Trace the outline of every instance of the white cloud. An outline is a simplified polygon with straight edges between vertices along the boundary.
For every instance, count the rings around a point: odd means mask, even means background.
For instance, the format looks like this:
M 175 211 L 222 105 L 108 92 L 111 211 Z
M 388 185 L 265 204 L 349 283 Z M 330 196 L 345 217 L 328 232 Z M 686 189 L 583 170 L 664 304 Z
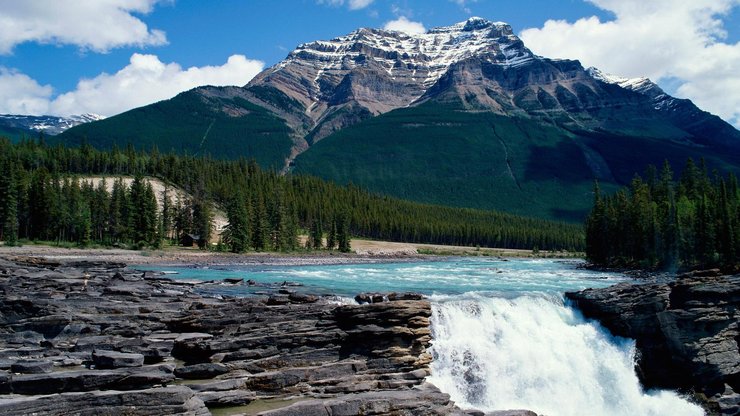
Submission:
M 83 79 L 77 84 L 76 89 L 52 98 L 52 89 L 48 86 L 42 86 L 26 75 L 6 69 L 0 69 L 0 113 L 65 115 L 87 113 L 95 113 L 107 116 L 111 116 L 130 109 L 173 97 L 180 92 L 204 85 L 224 86 L 229 85 L 244 85 L 265 67 L 263 62 L 249 59 L 242 55 L 233 55 L 221 66 L 190 67 L 184 70 L 178 63 L 162 63 L 157 56 L 134 53 L 131 57 L 129 64 L 114 74 L 103 73 L 91 79 Z
M 76 45 L 83 49 L 98 52 L 105 52 L 113 48 L 124 46 L 146 46 L 167 44 L 166 36 L 163 31 L 148 28 L 146 24 L 133 14 L 148 14 L 159 0 L 0 0 L 0 54 L 9 54 L 16 45 L 27 42 Z
M 680 84 L 675 95 L 691 99 L 701 108 L 716 114 L 735 125 L 740 127 L 740 42 L 727 44 L 723 18 L 740 4 L 739 0 L 587 0 L 592 4 L 615 15 L 614 20 L 602 21 L 596 16 L 580 19 L 572 23 L 561 20 L 549 20 L 540 28 L 526 29 L 520 34 L 526 45 L 536 53 L 547 57 L 578 59 L 586 66 L 595 66 L 607 72 L 630 77 L 647 76 L 660 84 L 661 80 L 677 80 Z
M 386 22 L 383 29 L 388 30 L 399 31 L 412 34 L 416 34 L 425 33 L 426 29 L 423 24 L 419 22 L 411 21 L 404 16 L 398 17 L 398 19 Z
M 317 0 L 318 4 L 324 4 L 336 7 L 342 6 L 346 4 L 350 10 L 359 10 L 367 7 L 375 1 L 373 0 Z
M 352 10 L 357 10 L 362 9 L 368 6 L 373 3 L 374 0 L 349 0 L 349 8 Z
M 471 13 L 471 9 L 467 5 L 471 3 L 475 3 L 479 0 L 450 0 L 451 2 L 455 3 L 460 6 L 463 10 L 465 12 L 469 14 Z
M 17 114 L 45 114 L 48 110 L 49 100 L 52 94 L 52 87 L 48 85 L 43 86 L 33 79 L 26 75 L 11 69 L 0 67 L 0 113 Z

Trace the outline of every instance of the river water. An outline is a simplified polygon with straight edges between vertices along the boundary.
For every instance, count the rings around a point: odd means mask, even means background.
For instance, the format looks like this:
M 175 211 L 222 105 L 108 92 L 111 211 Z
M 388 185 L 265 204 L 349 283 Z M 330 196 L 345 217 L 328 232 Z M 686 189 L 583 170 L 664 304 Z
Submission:
M 612 336 L 596 322 L 585 319 L 563 299 L 563 292 L 595 287 L 605 287 L 627 279 L 622 275 L 578 269 L 575 261 L 477 258 L 448 258 L 440 261 L 406 262 L 349 265 L 273 266 L 236 266 L 201 268 L 173 267 L 148 269 L 176 271 L 174 278 L 209 280 L 240 277 L 264 284 L 276 284 L 286 281 L 302 283 L 297 289 L 311 293 L 339 295 L 348 299 L 360 292 L 419 292 L 428 295 L 432 302 L 433 357 L 431 382 L 450 395 L 459 406 L 487 410 L 524 408 L 549 416 L 612 415 L 647 415 L 697 416 L 703 414 L 702 409 L 670 391 L 643 391 L 634 370 L 635 350 L 634 341 Z M 242 285 L 209 286 L 210 294 L 248 295 L 261 288 Z

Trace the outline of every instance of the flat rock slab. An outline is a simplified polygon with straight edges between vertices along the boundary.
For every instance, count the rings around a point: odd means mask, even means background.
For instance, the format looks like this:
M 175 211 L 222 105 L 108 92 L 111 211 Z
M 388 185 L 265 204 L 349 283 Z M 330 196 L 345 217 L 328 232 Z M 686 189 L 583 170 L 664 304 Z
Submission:
M 53 363 L 50 361 L 20 361 L 13 363 L 10 367 L 11 372 L 15 373 L 32 374 L 38 374 L 51 373 L 53 369 Z
M 137 353 L 124 353 L 115 351 L 95 350 L 92 354 L 92 360 L 96 367 L 102 369 L 109 369 L 133 367 L 141 367 L 144 363 L 144 355 Z
M 29 395 L 39 395 L 66 392 L 79 392 L 110 389 L 119 390 L 132 390 L 166 384 L 176 379 L 171 370 L 164 366 L 158 367 L 146 367 L 134 369 L 102 370 L 90 370 L 70 371 L 46 374 L 11 375 L 4 381 L 0 376 L 0 391 Z
M 0 398 L 0 414 L 6 416 L 45 415 L 49 416 L 88 415 L 129 415 L 133 416 L 142 415 L 173 415 L 206 416 L 211 414 L 203 402 L 192 391 L 186 387 L 177 386 L 124 392 L 118 391 L 97 391 L 85 393 L 67 393 L 43 396 L 26 396 L 4 397 Z
M 450 414 L 460 415 L 467 414 L 455 408 L 447 394 L 441 392 L 435 387 L 427 383 L 415 389 L 379 391 L 355 394 L 342 395 L 335 398 L 324 400 L 311 400 L 300 402 L 284 408 L 260 413 L 259 416 L 334 416 L 408 414 L 412 415 L 452 415 Z

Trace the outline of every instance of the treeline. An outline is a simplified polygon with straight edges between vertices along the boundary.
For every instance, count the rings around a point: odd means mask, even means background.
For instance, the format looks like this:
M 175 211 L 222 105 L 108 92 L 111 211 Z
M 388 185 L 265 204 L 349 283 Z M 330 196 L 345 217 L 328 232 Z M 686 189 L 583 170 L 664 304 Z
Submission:
M 15 144 L 0 139 L 0 163 L 3 167 L 7 192 L 12 193 L 16 203 L 4 202 L 1 210 L 4 240 L 17 228 L 19 238 L 48 239 L 84 242 L 79 230 L 84 230 L 88 208 L 91 224 L 90 242 L 156 245 L 163 238 L 177 239 L 187 232 L 202 238 L 201 245 L 219 242 L 217 236 L 209 236 L 203 225 L 209 215 L 195 215 L 199 207 L 209 207 L 213 202 L 226 211 L 229 221 L 220 242 L 233 251 L 256 250 L 292 250 L 298 248 L 298 234 L 308 232 L 307 246 L 314 248 L 336 248 L 348 252 L 350 236 L 396 241 L 473 246 L 551 250 L 584 250 L 583 228 L 577 226 L 495 212 L 428 205 L 375 195 L 354 186 L 341 186 L 308 176 L 284 176 L 260 169 L 255 162 L 245 160 L 227 161 L 160 153 L 155 149 L 145 152 L 130 148 L 100 151 L 86 145 L 76 148 L 46 145 L 37 141 L 25 141 Z M 79 202 L 76 195 L 74 175 L 154 177 L 180 188 L 194 197 L 188 201 L 179 201 L 180 210 L 202 218 L 190 223 L 167 210 L 159 209 L 153 220 L 156 225 L 153 240 L 139 234 L 133 222 L 129 222 L 129 231 L 113 232 L 111 208 L 106 215 L 95 215 L 94 195 L 110 207 L 113 202 L 115 191 L 105 197 L 100 185 L 93 189 L 81 182 Z M 51 196 L 45 198 L 59 201 L 59 207 L 83 206 L 80 210 L 69 208 L 70 212 L 81 213 L 83 226 L 62 232 L 59 225 L 37 234 L 36 217 L 26 215 L 37 196 L 31 192 L 33 182 L 46 182 Z M 129 206 L 141 206 L 130 187 L 123 192 L 130 198 Z M 176 211 L 177 200 L 171 199 L 169 210 Z
M 675 179 L 670 165 L 666 162 L 659 174 L 654 166 L 649 167 L 644 178 L 636 176 L 628 189 L 624 189 L 611 196 L 603 195 L 596 184 L 593 208 L 586 222 L 587 257 L 595 264 L 609 266 L 672 270 L 681 268 L 720 267 L 733 270 L 738 268 L 740 256 L 740 193 L 737 177 L 731 173 L 725 177 L 715 172 L 710 176 L 703 161 L 697 166 L 693 160 L 689 159 L 679 178 Z

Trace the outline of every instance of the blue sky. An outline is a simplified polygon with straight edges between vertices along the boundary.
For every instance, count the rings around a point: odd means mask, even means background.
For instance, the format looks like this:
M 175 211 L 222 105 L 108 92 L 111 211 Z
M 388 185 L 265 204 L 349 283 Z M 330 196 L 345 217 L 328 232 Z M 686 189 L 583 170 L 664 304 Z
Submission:
M 291 0 L 25 0 L 0 0 L 0 113 L 48 113 L 63 114 L 89 112 L 110 115 L 165 98 L 200 84 L 244 84 L 262 68 L 275 64 L 299 43 L 343 35 L 360 27 L 382 28 L 394 21 L 412 30 L 453 24 L 472 16 L 508 22 L 534 52 L 548 57 L 577 58 L 583 62 L 626 77 L 649 76 L 673 94 L 693 99 L 699 105 L 740 126 L 740 0 Z

